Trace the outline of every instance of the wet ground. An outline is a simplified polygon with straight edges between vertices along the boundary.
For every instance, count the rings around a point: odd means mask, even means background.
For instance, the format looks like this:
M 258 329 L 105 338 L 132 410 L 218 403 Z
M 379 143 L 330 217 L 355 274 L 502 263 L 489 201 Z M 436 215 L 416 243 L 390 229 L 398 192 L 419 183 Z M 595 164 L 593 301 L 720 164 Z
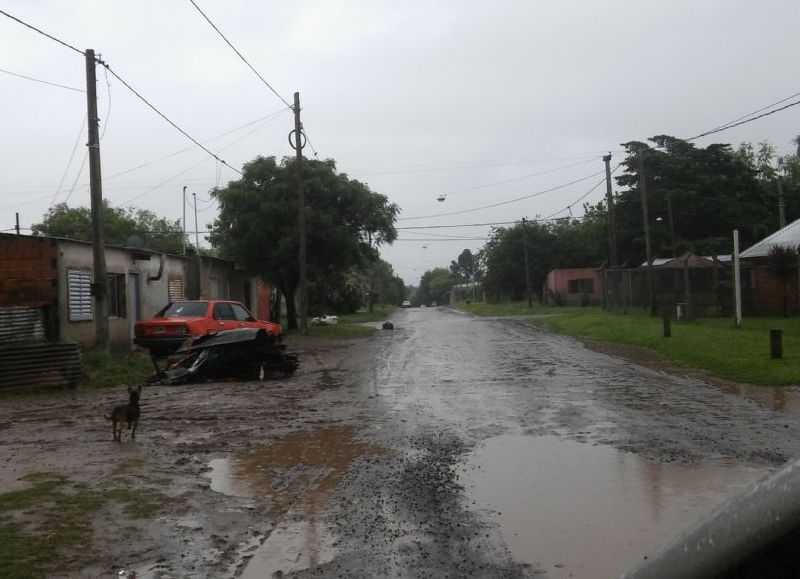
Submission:
M 23 488 L 20 477 L 31 472 L 58 472 L 90 485 L 125 484 L 134 489 L 155 488 L 163 499 L 158 516 L 146 520 L 127 518 L 112 506 L 94 515 L 95 547 L 91 561 L 76 555 L 64 557 L 63 574 L 104 576 L 126 568 L 143 577 L 464 577 L 614 577 L 668 541 L 676 533 L 748 484 L 800 453 L 800 396 L 796 391 L 717 384 L 672 372 L 663 363 L 642 365 L 614 350 L 599 352 L 533 325 L 530 320 L 479 318 L 441 308 L 403 309 L 394 317 L 395 330 L 378 332 L 372 339 L 348 342 L 299 341 L 289 346 L 301 355 L 301 371 L 292 379 L 258 383 L 229 383 L 145 388 L 140 429 L 135 442 L 114 443 L 103 413 L 125 399 L 124 390 L 21 396 L 3 400 L 0 415 L 0 489 Z

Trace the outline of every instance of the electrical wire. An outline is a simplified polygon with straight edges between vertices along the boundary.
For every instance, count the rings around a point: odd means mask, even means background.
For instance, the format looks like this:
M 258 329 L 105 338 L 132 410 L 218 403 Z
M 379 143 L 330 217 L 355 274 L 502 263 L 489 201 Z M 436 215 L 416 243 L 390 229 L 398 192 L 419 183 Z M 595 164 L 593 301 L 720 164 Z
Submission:
M 103 128 L 102 132 L 99 137 L 99 141 L 103 139 L 108 125 L 108 120 L 110 116 L 111 108 L 111 94 L 110 83 L 108 79 L 108 72 L 106 68 L 104 68 L 104 74 L 107 87 L 108 101 L 108 105 L 107 110 L 104 121 Z
M 122 78 L 106 63 L 98 58 L 96 58 L 96 62 L 103 66 L 128 89 L 151 109 L 182 134 L 209 155 L 238 174 L 244 176 L 241 171 L 231 166 L 218 156 L 203 145 L 174 122 L 158 109 Z
M 69 200 L 77 185 L 77 183 L 82 173 L 86 163 L 88 159 L 89 148 L 87 147 L 85 151 L 84 157 L 78 172 L 68 193 L 64 199 L 63 203 L 67 203 Z
M 72 45 L 53 36 L 45 32 L 0 9 L 0 13 L 13 20 L 56 42 L 84 56 L 85 56 L 84 51 L 78 49 Z
M 755 116 L 751 116 L 784 102 L 799 95 L 799 92 L 777 102 L 762 108 L 730 122 L 685 140 L 692 141 L 707 136 L 757 120 L 800 104 L 800 100 L 788 104 L 773 110 Z
M 293 110 L 293 106 L 288 103 L 264 78 L 233 45 L 220 30 L 200 8 L 193 0 L 188 0 L 218 34 L 239 57 L 276 96 L 288 107 Z
M 58 186 L 51 200 L 50 207 L 54 205 L 57 198 L 61 191 L 61 188 L 74 159 L 75 154 L 87 123 L 88 112 L 84 117 L 69 158 L 68 163 L 64 170 Z
M 510 200 L 484 206 L 452 212 L 404 218 L 398 218 L 398 221 L 405 221 L 447 216 L 463 214 L 515 203 L 524 200 L 543 195 L 554 191 L 559 190 L 594 177 L 604 172 L 604 169 L 584 177 L 547 189 L 531 194 L 520 197 Z
M 284 113 L 286 109 L 282 109 L 279 111 L 274 112 L 223 133 L 215 137 L 203 141 L 203 143 L 209 143 L 234 133 L 258 123 L 264 122 L 258 127 L 259 129 L 273 119 Z M 108 176 L 104 176 L 104 181 L 127 174 L 146 167 L 158 162 L 195 149 L 193 146 L 176 151 L 155 159 Z
M 606 179 L 604 178 L 601 180 L 580 197 L 571 203 L 566 207 L 550 215 L 543 219 L 547 220 L 554 219 L 554 216 L 564 212 L 565 211 L 570 211 L 570 218 L 572 217 L 571 212 L 571 208 L 575 205 L 579 203 L 606 181 Z M 618 170 L 622 163 L 618 163 L 610 173 L 612 175 Z
M 0 72 L 13 76 L 43 84 L 70 90 L 76 92 L 85 93 L 85 90 L 80 89 L 60 84 L 47 81 L 24 75 L 12 72 L 4 69 L 0 69 Z
M 466 193 L 501 184 L 523 181 L 535 176 L 551 173 L 596 161 L 596 157 L 591 158 L 574 163 L 531 173 L 518 177 L 510 178 L 485 184 L 446 194 L 447 195 Z

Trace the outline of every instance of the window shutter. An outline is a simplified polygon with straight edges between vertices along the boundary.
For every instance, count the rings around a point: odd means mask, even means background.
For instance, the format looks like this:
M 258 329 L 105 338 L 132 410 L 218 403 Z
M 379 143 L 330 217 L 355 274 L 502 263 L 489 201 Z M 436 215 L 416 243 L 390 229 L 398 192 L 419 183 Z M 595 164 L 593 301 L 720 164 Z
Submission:
M 87 271 L 72 270 L 68 270 L 67 274 L 68 292 L 69 316 L 69 321 L 87 321 L 93 319 L 92 298 L 91 291 L 92 277 L 92 273 Z

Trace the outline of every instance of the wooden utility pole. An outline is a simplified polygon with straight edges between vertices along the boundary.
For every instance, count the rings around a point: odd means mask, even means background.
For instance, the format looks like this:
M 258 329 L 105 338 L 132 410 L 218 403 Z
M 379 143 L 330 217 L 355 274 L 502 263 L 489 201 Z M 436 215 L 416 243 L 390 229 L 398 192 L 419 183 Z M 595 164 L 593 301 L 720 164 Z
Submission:
M 295 121 L 294 138 L 292 145 L 296 152 L 296 163 L 298 190 L 298 227 L 299 249 L 299 304 L 300 330 L 304 334 L 307 330 L 308 295 L 307 290 L 306 257 L 306 225 L 305 194 L 303 174 L 303 157 L 302 150 L 304 146 L 302 127 L 300 116 L 300 99 L 299 92 L 295 92 L 293 109 Z
M 611 154 L 602 157 L 605 164 L 606 180 L 606 186 L 607 190 L 606 194 L 608 210 L 608 227 L 609 249 L 609 259 L 611 267 L 616 267 L 617 263 L 617 252 L 614 209 L 610 166 Z
M 527 222 L 526 218 L 522 218 L 523 247 L 526 283 L 526 292 L 528 308 L 532 308 L 532 298 L 530 274 L 529 268 L 528 247 Z
M 782 230 L 786 225 L 785 208 L 785 204 L 783 190 L 782 177 L 778 175 L 777 180 L 778 198 L 779 220 L 779 226 Z
M 639 185 L 642 205 L 643 228 L 645 239 L 647 267 L 647 281 L 648 289 L 649 309 L 650 315 L 655 315 L 656 311 L 653 270 L 653 261 L 650 238 L 648 209 L 646 187 L 646 182 L 644 166 L 644 148 L 639 148 L 638 153 Z
M 99 120 L 97 110 L 95 58 L 94 50 L 88 48 L 85 52 L 87 88 L 88 124 L 88 139 L 90 174 L 91 220 L 93 252 L 93 276 L 92 293 L 94 300 L 94 317 L 97 349 L 107 352 L 109 348 L 109 339 L 108 318 L 109 306 L 107 298 L 107 279 L 103 227 L 103 206 L 99 138 Z

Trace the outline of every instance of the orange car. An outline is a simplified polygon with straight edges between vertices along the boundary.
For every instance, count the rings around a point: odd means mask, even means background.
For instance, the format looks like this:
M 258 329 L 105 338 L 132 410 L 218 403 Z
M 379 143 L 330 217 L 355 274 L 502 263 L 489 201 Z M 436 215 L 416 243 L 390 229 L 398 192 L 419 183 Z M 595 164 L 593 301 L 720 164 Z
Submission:
M 281 327 L 277 324 L 256 319 L 241 302 L 222 300 L 200 300 L 196 301 L 177 301 L 169 303 L 150 319 L 137 322 L 134 329 L 134 344 L 150 349 L 152 353 L 158 356 L 168 355 L 176 351 L 187 339 L 205 335 L 212 335 L 221 331 L 239 328 L 251 328 L 262 329 L 278 337 L 281 333 Z

